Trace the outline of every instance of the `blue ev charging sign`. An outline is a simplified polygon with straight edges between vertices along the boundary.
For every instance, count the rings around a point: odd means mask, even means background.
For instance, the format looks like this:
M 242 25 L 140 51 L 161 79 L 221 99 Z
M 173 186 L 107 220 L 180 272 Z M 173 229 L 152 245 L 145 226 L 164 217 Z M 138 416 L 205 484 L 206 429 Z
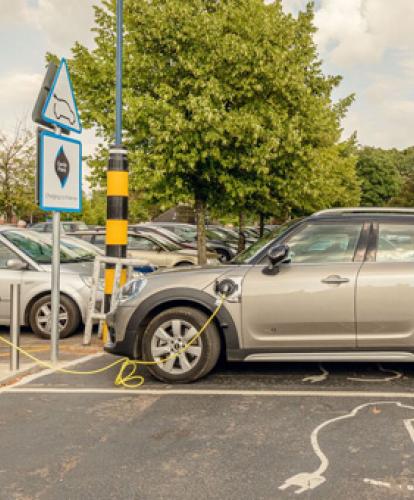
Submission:
M 82 147 L 80 141 L 45 130 L 38 131 L 38 197 L 39 207 L 43 210 L 48 211 L 71 212 L 81 212 L 82 208 Z

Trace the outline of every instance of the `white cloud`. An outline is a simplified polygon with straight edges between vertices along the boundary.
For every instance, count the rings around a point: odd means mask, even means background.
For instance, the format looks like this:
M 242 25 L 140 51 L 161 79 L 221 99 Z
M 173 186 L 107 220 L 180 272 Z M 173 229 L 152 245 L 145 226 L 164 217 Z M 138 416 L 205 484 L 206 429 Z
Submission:
M 66 56 L 70 55 L 70 49 L 76 40 L 87 46 L 91 47 L 93 43 L 93 35 L 90 30 L 94 23 L 94 15 L 93 6 L 97 0 L 39 0 L 37 6 L 27 7 L 30 12 L 31 21 L 46 38 L 48 47 L 50 47 L 50 51 L 54 52 L 61 56 Z
M 43 77 L 41 74 L 34 73 L 32 74 L 18 73 L 4 76 L 0 78 L 0 86 L 1 90 L 0 97 L 0 104 L 1 114 L 0 129 L 13 129 L 16 122 L 26 116 L 30 119 L 31 114 Z
M 414 45 L 414 31 L 411 26 L 414 18 L 414 0 L 395 0 L 391 2 L 387 0 L 322 0 L 320 9 L 316 12 L 315 23 L 318 28 L 316 40 L 323 55 L 329 57 L 330 61 L 338 65 L 353 65 L 363 63 L 371 64 L 380 61 L 387 49 L 404 50 Z

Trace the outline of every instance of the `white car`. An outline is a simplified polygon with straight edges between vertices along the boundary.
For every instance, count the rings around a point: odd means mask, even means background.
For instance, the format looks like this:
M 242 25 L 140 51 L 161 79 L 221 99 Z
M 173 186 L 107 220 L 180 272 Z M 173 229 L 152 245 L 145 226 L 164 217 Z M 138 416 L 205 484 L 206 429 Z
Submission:
M 29 325 L 38 336 L 49 339 L 51 328 L 51 266 L 52 246 L 49 238 L 34 231 L 3 226 L 0 230 L 0 325 L 10 325 L 10 284 L 16 282 L 21 284 L 21 314 L 20 321 L 21 325 Z M 63 338 L 73 334 L 86 319 L 86 312 L 91 288 L 93 262 L 97 253 L 92 247 L 88 248 L 72 239 L 62 238 L 61 242 L 60 257 L 61 261 L 60 272 L 61 295 L 59 321 L 60 325 L 60 337 Z

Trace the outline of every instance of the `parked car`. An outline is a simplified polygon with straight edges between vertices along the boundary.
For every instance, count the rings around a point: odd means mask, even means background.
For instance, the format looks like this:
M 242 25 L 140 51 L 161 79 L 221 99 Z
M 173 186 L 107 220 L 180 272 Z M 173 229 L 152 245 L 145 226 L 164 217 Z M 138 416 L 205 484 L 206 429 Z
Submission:
M 0 230 L 0 324 L 7 326 L 10 322 L 10 283 L 15 282 L 21 283 L 21 313 L 20 324 L 29 325 L 35 334 L 43 338 L 49 338 L 51 327 L 51 266 L 52 246 L 50 240 L 50 236 L 42 235 L 34 231 L 3 226 Z M 74 241 L 62 238 L 60 249 L 61 269 L 61 298 L 59 319 L 60 327 L 60 337 L 66 337 L 75 332 L 86 318 L 86 311 L 90 293 L 92 269 L 96 252 L 79 245 Z
M 196 250 L 184 249 L 159 236 L 140 233 L 130 231 L 128 234 L 128 256 L 150 262 L 152 264 L 157 267 L 172 267 L 194 265 L 198 263 Z M 87 241 L 100 248 L 105 248 L 105 232 L 95 231 L 82 231 L 71 234 L 72 235 Z M 217 264 L 218 260 L 216 254 L 208 254 L 208 264 Z
M 195 249 L 198 247 L 194 242 L 190 242 L 185 240 L 173 232 L 162 227 L 157 225 L 153 225 L 149 223 L 142 224 L 133 224 L 129 225 L 129 230 L 140 233 L 149 233 L 150 235 L 154 235 L 161 236 L 171 242 L 177 245 L 182 248 Z
M 229 261 L 237 254 L 237 245 L 224 240 L 224 239 L 206 228 L 206 235 L 207 241 L 206 246 L 208 250 L 215 251 L 218 255 L 220 262 L 224 263 Z M 197 231 L 196 226 L 188 224 L 176 223 L 160 223 L 151 223 L 152 227 L 163 229 L 175 233 L 180 238 L 188 244 L 192 244 L 195 249 L 197 246 Z
M 105 348 L 110 352 L 162 363 L 150 368 L 153 375 L 161 380 L 171 382 L 191 382 L 207 374 L 214 366 L 222 349 L 230 361 L 396 361 L 414 362 L 414 209 L 371 208 L 367 209 L 339 209 L 323 211 L 301 220 L 288 222 L 264 237 L 238 256 L 230 265 L 214 268 L 196 268 L 179 274 L 167 272 L 129 283 L 121 292 L 118 306 L 109 319 L 111 343 Z M 186 352 L 173 359 L 167 357 L 192 338 L 213 311 L 221 290 L 228 297 L 214 321 Z
M 80 221 L 66 221 L 61 223 L 61 233 L 69 233 L 77 231 L 86 230 L 89 228 L 84 222 Z M 29 228 L 34 231 L 41 232 L 52 233 L 53 229 L 53 224 L 50 220 L 46 222 L 41 222 L 34 224 Z

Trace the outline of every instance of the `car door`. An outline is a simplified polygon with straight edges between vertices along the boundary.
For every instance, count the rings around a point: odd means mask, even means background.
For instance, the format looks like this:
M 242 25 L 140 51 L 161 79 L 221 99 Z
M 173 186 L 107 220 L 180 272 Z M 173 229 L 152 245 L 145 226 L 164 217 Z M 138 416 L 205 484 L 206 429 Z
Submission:
M 300 226 L 284 241 L 290 248 L 290 262 L 281 264 L 279 273 L 275 275 L 264 274 L 263 270 L 268 264 L 267 259 L 259 265 L 252 266 L 245 276 L 242 289 L 242 320 L 243 342 L 245 348 L 302 351 L 308 349 L 322 350 L 343 349 L 355 349 L 356 342 L 355 309 L 354 305 L 357 274 L 362 264 L 369 226 L 359 221 L 335 222 L 311 221 Z
M 20 260 L 22 259 L 1 241 L 0 242 L 0 324 L 8 324 L 10 319 L 10 287 L 12 283 L 21 283 L 23 274 L 23 270 L 18 270 L 8 269 L 7 262 L 12 259 Z
M 362 349 L 414 349 L 414 224 L 409 220 L 379 220 L 373 224 L 372 232 L 366 261 L 363 265 L 358 276 L 356 305 L 357 317 L 357 346 Z

